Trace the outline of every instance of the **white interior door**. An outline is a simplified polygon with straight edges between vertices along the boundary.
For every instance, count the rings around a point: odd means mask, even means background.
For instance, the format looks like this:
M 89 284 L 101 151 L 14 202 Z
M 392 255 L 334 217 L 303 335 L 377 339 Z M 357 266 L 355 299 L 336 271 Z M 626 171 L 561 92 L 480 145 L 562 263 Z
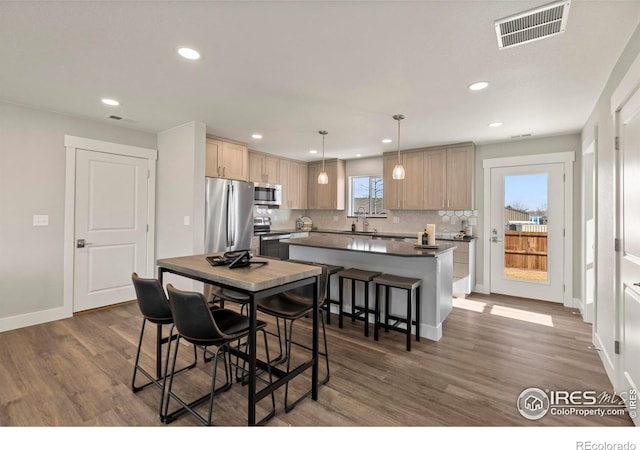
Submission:
M 563 163 L 552 163 L 490 168 L 490 206 L 491 214 L 489 234 L 490 238 L 490 290 L 494 293 L 524 297 L 556 302 L 563 302 L 564 298 L 564 198 Z
M 582 163 L 583 167 L 582 194 L 582 214 L 583 222 L 582 226 L 583 240 L 582 250 L 583 272 L 582 286 L 583 292 L 583 306 L 584 320 L 589 323 L 593 323 L 596 289 L 596 266 L 595 262 L 596 242 L 596 204 L 595 200 L 596 196 L 595 161 L 595 141 L 583 152 L 583 158 Z
M 636 393 L 640 380 L 640 307 L 640 188 L 638 184 L 640 177 L 640 89 L 628 100 L 618 114 L 618 133 L 620 146 L 619 163 L 619 187 L 617 219 L 619 225 L 618 234 L 620 241 L 618 256 L 617 293 L 617 314 L 619 326 L 618 338 L 620 342 L 619 355 L 620 391 L 629 393 L 633 389 Z M 635 410 L 628 404 L 631 415 L 638 424 Z
M 74 288 L 74 312 L 105 306 L 135 299 L 131 278 L 132 272 L 146 273 L 148 198 L 148 163 L 146 159 L 78 149 L 76 156 L 75 221 Z

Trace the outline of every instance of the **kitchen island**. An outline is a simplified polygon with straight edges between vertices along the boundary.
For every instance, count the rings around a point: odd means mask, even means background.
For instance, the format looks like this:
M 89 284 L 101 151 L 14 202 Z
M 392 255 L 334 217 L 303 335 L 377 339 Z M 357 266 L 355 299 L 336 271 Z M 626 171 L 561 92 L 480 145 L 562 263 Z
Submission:
M 311 233 L 309 237 L 285 240 L 280 242 L 289 244 L 289 254 L 291 259 L 330 264 L 403 276 L 422 279 L 421 300 L 420 335 L 437 342 L 442 336 L 442 324 L 452 309 L 452 301 L 453 251 L 457 245 L 442 242 L 436 249 L 426 249 L 416 248 L 413 242 L 401 241 L 369 236 L 322 233 Z M 404 302 L 394 302 L 391 313 L 403 316 L 404 310 Z M 339 294 L 337 277 L 332 277 L 331 291 L 335 300 Z M 344 299 L 350 298 L 350 283 L 345 283 Z M 363 299 L 362 292 L 356 292 L 356 299 Z M 394 289 L 392 295 L 407 295 Z M 374 298 L 375 293 L 371 286 L 370 299 Z M 349 310 L 350 306 L 349 302 L 345 302 L 345 310 Z M 337 306 L 332 305 L 332 312 L 337 313 Z M 362 290 L 361 285 L 355 289 Z

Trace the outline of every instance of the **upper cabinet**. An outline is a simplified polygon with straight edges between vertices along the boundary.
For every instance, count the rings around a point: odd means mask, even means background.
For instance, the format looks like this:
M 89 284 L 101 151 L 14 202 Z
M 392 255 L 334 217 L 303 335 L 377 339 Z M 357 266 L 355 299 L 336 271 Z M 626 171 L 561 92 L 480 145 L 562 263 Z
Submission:
M 392 171 L 398 160 L 397 153 L 386 153 L 383 160 L 384 168 L 384 203 L 386 209 L 427 210 L 464 210 L 473 209 L 474 165 L 475 146 L 471 143 L 451 146 L 427 148 L 401 152 L 401 160 L 405 170 L 405 180 L 392 180 Z
M 248 178 L 248 150 L 245 144 L 207 135 L 206 142 L 206 152 L 205 175 L 209 177 L 226 178 L 246 181 Z
M 308 164 L 308 177 L 307 184 L 308 188 L 307 195 L 307 209 L 345 210 L 345 183 L 346 161 L 337 159 L 332 159 L 324 161 L 325 170 L 328 176 L 329 183 L 325 185 L 318 184 L 317 180 L 318 176 L 322 170 L 322 162 L 314 162 Z
M 281 177 L 279 171 L 280 159 L 277 157 L 263 153 L 253 151 L 249 151 L 249 181 L 276 184 L 281 184 Z
M 280 183 L 282 186 L 282 203 L 279 209 L 307 209 L 307 164 L 302 162 L 282 158 L 279 162 Z

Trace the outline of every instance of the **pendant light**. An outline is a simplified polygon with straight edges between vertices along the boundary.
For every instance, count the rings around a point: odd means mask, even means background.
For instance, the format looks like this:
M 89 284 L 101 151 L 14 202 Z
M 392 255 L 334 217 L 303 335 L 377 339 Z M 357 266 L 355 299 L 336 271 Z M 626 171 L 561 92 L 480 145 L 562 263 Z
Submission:
M 392 173 L 392 178 L 395 180 L 403 180 L 405 177 L 405 169 L 401 163 L 400 148 L 400 121 L 406 117 L 403 115 L 400 114 L 392 116 L 394 117 L 392 118 L 398 122 L 398 136 L 397 140 L 398 158 L 398 162 L 395 166 Z
M 322 148 L 322 170 L 318 176 L 318 184 L 328 184 L 328 176 L 325 170 L 324 161 L 324 149 L 325 135 L 329 133 L 328 132 L 324 130 L 320 130 L 319 132 L 322 136 L 323 141 Z

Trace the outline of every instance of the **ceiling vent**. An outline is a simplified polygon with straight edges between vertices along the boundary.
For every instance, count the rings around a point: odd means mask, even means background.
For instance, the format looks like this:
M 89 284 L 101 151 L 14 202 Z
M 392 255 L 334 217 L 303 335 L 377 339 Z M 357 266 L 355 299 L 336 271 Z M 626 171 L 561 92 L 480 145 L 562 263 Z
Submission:
M 504 49 L 520 45 L 559 34 L 565 32 L 571 0 L 564 0 L 555 2 L 511 16 L 495 21 L 495 28 L 499 49 Z

